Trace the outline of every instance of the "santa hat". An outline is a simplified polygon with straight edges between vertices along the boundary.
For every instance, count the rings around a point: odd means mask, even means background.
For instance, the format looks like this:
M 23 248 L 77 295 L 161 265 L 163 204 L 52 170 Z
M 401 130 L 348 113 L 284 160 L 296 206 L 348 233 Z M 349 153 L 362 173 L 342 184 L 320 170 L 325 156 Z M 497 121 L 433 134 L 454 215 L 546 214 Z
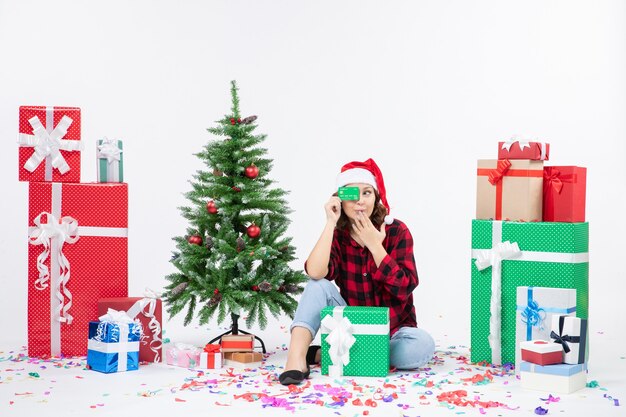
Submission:
M 381 202 L 387 210 L 387 214 L 384 219 L 385 224 L 391 224 L 394 218 L 389 215 L 390 209 L 386 197 L 386 192 L 382 173 L 374 160 L 370 158 L 363 162 L 355 161 L 345 164 L 341 169 L 340 175 L 338 174 L 336 182 L 339 188 L 348 184 L 357 183 L 363 183 L 368 184 L 375 188 L 379 195 Z

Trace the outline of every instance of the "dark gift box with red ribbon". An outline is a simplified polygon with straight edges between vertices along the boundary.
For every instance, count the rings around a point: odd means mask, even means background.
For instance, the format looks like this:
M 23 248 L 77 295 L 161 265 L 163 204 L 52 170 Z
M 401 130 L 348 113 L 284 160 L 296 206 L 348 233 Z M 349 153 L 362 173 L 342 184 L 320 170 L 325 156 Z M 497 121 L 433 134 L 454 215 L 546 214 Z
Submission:
M 70 182 L 75 183 L 80 182 L 81 176 L 80 168 L 82 143 L 81 138 L 81 114 L 79 108 L 72 107 L 21 106 L 19 110 L 19 132 L 18 136 L 19 152 L 19 181 L 39 181 Z
M 28 308 L 28 355 L 37 357 L 48 356 L 83 356 L 87 354 L 87 340 L 85 336 L 89 323 L 98 319 L 97 304 L 99 299 L 109 297 L 123 297 L 128 295 L 128 245 L 127 238 L 128 216 L 128 184 L 94 184 L 31 182 L 29 186 Z
M 143 332 L 139 347 L 139 360 L 142 362 L 162 362 L 162 301 L 158 298 L 158 294 L 147 291 L 144 297 L 129 297 L 107 298 L 98 300 L 98 316 L 106 314 L 109 308 L 119 311 L 124 311 L 133 319 L 139 320 L 142 324 Z
M 544 168 L 544 181 L 543 185 L 544 189 L 543 204 L 543 221 L 548 222 L 585 222 L 586 192 L 586 178 L 587 170 L 585 167 L 571 166 L 549 166 Z
M 525 160 L 479 160 L 477 172 L 477 186 L 476 219 L 520 221 L 533 222 L 541 221 L 542 215 L 543 161 Z

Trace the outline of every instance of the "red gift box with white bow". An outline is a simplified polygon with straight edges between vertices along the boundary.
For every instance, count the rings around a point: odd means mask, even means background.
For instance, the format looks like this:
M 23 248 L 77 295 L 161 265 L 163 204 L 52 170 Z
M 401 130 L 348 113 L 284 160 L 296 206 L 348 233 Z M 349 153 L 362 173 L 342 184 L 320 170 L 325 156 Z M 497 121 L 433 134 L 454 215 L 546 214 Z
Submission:
M 81 178 L 81 115 L 80 108 L 70 107 L 21 106 L 19 110 L 19 131 L 18 135 L 19 153 L 19 180 L 31 182 L 44 181 L 79 183 Z
M 508 159 L 531 160 L 549 160 L 550 143 L 542 142 L 522 141 L 513 139 L 508 141 L 498 143 L 498 159 Z
M 143 332 L 139 347 L 139 358 L 140 362 L 162 362 L 162 301 L 158 296 L 160 295 L 148 290 L 144 297 L 128 297 L 106 298 L 98 300 L 97 308 L 99 316 L 106 314 L 109 308 L 119 311 L 125 311 L 132 319 L 141 321 Z
M 89 322 L 98 319 L 97 304 L 99 299 L 111 297 L 124 297 L 128 295 L 128 245 L 127 238 L 128 216 L 128 184 L 91 184 L 31 182 L 29 186 L 29 236 L 28 263 L 28 354 L 35 357 L 56 356 L 82 356 L 87 354 L 87 339 L 85 335 Z

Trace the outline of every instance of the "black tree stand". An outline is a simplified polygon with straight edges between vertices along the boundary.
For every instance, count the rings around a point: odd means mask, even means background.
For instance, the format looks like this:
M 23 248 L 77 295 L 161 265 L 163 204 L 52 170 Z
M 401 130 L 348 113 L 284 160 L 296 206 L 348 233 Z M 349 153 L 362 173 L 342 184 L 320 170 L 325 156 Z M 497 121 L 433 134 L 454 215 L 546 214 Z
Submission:
M 240 333 L 248 335 L 252 335 L 249 332 L 239 329 L 238 324 L 239 315 L 231 312 L 231 316 L 232 322 L 231 329 L 220 335 L 211 340 L 208 344 L 212 344 L 220 339 L 221 343 L 221 338 L 226 335 L 232 334 L 233 335 L 237 335 Z M 266 354 L 266 349 L 263 340 L 257 336 L 253 335 L 255 339 L 257 339 L 260 343 L 262 348 L 262 352 Z

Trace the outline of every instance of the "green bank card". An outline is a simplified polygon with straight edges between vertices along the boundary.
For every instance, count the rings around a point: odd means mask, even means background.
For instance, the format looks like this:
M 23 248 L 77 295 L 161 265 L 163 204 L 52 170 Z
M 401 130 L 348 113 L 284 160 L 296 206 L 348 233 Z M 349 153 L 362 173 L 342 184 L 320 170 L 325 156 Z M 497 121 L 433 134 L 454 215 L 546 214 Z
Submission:
M 338 191 L 338 195 L 341 200 L 349 200 L 354 201 L 359 200 L 360 196 L 360 191 L 359 187 L 353 187 L 339 187 Z

